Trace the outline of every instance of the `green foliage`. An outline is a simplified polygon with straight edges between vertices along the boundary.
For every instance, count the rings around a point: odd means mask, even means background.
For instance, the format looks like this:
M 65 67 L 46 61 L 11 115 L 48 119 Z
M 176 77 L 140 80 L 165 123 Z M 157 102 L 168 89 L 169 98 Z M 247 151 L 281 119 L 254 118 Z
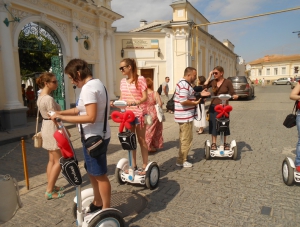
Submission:
M 27 75 L 36 72 L 40 72 L 49 71 L 51 64 L 51 56 L 57 56 L 59 52 L 57 46 L 53 44 L 51 40 L 45 36 L 41 34 L 38 36 L 35 34 L 31 34 L 27 35 L 22 31 L 19 36 L 19 54 L 20 70 L 22 79 L 26 80 L 26 77 L 32 77 L 32 75 Z

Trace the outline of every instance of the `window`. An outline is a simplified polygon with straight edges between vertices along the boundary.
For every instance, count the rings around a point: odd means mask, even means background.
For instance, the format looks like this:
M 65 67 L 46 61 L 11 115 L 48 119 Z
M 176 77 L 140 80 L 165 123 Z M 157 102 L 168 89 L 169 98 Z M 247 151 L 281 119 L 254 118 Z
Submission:
M 283 76 L 285 73 L 286 75 L 286 67 L 283 67 L 281 68 Z
M 266 71 L 266 75 L 270 75 L 270 68 L 267 68 Z
M 262 74 L 262 70 L 260 68 L 258 71 L 258 75 L 261 76 Z
M 278 69 L 276 68 L 274 68 L 274 75 L 278 75 Z

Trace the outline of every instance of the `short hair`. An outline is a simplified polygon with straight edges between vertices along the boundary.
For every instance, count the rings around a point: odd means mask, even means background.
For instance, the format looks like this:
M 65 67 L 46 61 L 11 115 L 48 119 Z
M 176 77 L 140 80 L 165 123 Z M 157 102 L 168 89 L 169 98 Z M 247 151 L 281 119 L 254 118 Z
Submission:
M 198 79 L 199 81 L 199 85 L 203 85 L 206 80 L 207 79 L 203 76 L 199 76 Z
M 216 66 L 216 68 L 215 66 L 213 70 L 218 70 L 220 72 L 224 73 L 224 70 L 222 66 Z
M 65 73 L 71 76 L 72 80 L 76 82 L 83 80 L 89 76 L 92 76 L 92 73 L 89 67 L 88 66 L 87 62 L 81 59 L 72 59 L 67 65 L 65 68 Z M 80 78 L 78 73 L 78 72 L 80 73 Z
M 168 75 L 166 78 L 165 76 L 165 79 L 169 79 Z
M 153 90 L 153 82 L 151 78 L 146 78 L 147 89 L 148 88 Z
M 43 89 L 45 87 L 45 83 L 49 82 L 51 81 L 54 76 L 55 78 L 55 74 L 49 72 L 45 72 L 41 74 L 40 75 L 36 80 L 36 83 L 40 89 Z
M 187 67 L 184 71 L 184 76 L 188 75 L 191 71 L 197 71 L 195 68 L 191 67 Z

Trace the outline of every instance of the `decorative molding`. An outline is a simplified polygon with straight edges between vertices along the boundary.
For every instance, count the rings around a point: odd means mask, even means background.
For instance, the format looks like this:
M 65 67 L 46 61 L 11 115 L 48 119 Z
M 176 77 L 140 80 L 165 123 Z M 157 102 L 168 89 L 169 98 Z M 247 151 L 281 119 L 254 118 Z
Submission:
M 54 23 L 62 32 L 67 38 L 67 29 L 68 25 L 67 24 L 58 22 L 52 19 L 51 19 L 47 18 Z
M 71 17 L 72 14 L 71 10 L 67 9 L 51 3 L 49 1 L 37 0 L 23 0 L 23 1 L 39 6 L 49 10 L 60 14 L 66 16 Z
M 12 13 L 15 17 L 19 17 L 21 19 L 25 17 L 35 15 L 29 12 L 24 11 L 16 9 L 12 9 Z
M 7 12 L 8 14 L 7 10 L 4 5 L 5 5 L 6 3 L 7 7 L 11 7 L 11 3 L 10 0 L 3 0 L 1 1 L 0 2 L 0 12 Z

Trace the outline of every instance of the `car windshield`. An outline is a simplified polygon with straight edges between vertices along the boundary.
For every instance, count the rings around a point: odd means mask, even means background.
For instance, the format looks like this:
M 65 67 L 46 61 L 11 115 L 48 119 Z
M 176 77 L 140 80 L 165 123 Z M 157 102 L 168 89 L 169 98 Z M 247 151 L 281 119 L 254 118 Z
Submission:
M 239 83 L 247 83 L 247 81 L 246 77 L 242 76 L 239 76 L 235 77 L 228 77 L 228 80 L 229 78 L 232 82 Z

